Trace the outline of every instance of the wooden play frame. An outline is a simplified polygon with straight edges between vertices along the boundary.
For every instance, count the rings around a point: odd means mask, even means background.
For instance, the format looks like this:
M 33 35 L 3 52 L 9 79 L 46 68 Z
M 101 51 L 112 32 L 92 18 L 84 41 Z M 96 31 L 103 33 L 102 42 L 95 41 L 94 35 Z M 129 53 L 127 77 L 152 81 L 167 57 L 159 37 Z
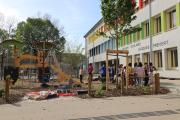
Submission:
M 126 66 L 128 66 L 128 57 L 129 51 L 127 50 L 113 50 L 107 49 L 106 52 L 106 68 L 110 67 L 109 66 L 108 60 L 109 62 L 108 57 L 109 56 L 119 56 L 120 54 L 125 55 L 122 57 L 126 57 Z M 108 89 L 109 85 L 108 87 L 109 81 L 109 69 L 106 69 L 106 74 L 107 72 L 106 77 L 106 91 L 108 91 Z M 129 78 L 126 77 L 126 90 L 128 88 Z M 123 84 L 121 82 L 121 89 L 122 87 L 123 89 Z M 126 74 L 128 74 L 127 71 Z M 121 90 L 122 93 L 122 89 Z

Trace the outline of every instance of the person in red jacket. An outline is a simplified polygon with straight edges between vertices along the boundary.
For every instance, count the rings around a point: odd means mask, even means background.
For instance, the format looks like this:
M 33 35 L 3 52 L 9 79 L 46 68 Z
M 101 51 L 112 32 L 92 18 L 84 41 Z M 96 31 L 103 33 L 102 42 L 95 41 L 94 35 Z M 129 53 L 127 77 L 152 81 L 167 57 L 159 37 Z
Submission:
M 88 66 L 88 73 L 89 75 L 92 74 L 93 70 L 93 66 L 91 62 Z

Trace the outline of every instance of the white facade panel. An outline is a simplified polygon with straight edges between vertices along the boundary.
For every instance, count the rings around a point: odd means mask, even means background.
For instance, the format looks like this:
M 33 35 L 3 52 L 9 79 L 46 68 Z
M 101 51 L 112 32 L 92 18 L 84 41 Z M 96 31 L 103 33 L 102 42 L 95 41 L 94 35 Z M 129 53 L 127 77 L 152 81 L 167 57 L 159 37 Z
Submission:
M 162 51 L 162 68 L 158 69 L 158 73 L 159 72 L 161 77 L 176 78 L 180 78 L 180 26 L 178 26 L 174 28 L 165 32 L 159 33 L 153 36 L 152 35 L 153 52 L 156 51 Z M 137 59 L 144 63 L 145 59 L 145 54 L 149 52 L 150 52 L 150 38 L 148 37 L 146 38 L 141 40 L 124 46 L 118 49 L 125 50 L 129 50 L 129 56 L 131 56 L 132 60 L 131 60 L 133 64 L 137 61 Z M 165 10 L 167 10 L 176 5 L 180 0 L 154 0 L 152 3 L 152 17 L 153 17 L 159 14 Z M 174 68 L 168 68 L 167 61 L 168 58 L 167 51 L 170 48 L 177 48 L 178 54 L 178 67 Z M 149 5 L 147 5 L 136 13 L 137 19 L 131 23 L 133 24 L 131 25 L 135 26 L 140 24 L 145 21 L 149 20 Z M 99 63 L 106 60 L 106 54 L 104 51 L 103 53 L 90 57 L 89 60 L 90 63 Z M 107 38 L 99 37 L 94 43 L 88 44 L 86 49 L 88 51 L 94 47 L 95 47 L 107 41 L 109 39 Z M 120 64 L 124 64 L 124 66 L 126 61 L 125 57 L 120 56 L 119 58 Z M 117 59 L 116 58 L 116 56 L 109 56 L 109 60 Z M 154 57 L 154 52 L 153 55 Z
M 163 11 L 169 9 L 174 6 L 179 2 L 180 2 L 180 0 L 154 0 L 152 3 L 151 7 L 152 15 L 150 16 L 155 16 L 159 14 Z M 149 20 L 149 5 L 147 5 L 142 9 L 141 9 L 135 14 L 137 17 L 137 19 L 136 20 L 132 22 L 132 26 L 135 26 L 142 22 L 144 22 L 148 20 Z

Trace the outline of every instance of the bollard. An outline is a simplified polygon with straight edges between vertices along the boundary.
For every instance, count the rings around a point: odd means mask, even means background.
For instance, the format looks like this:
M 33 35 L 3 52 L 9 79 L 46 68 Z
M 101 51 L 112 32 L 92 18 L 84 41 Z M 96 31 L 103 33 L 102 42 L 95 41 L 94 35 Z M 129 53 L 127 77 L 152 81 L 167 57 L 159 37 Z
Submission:
M 160 89 L 160 82 L 159 73 L 156 73 L 155 76 L 155 84 L 154 82 L 155 86 L 155 94 L 158 94 Z

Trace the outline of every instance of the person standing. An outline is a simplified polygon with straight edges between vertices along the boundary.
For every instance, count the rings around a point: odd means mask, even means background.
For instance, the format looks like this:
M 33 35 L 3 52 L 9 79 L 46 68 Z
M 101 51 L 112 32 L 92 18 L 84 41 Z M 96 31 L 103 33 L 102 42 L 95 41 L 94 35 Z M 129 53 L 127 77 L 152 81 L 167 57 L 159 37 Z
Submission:
M 129 63 L 126 69 L 127 71 L 126 78 L 128 79 L 129 85 L 133 86 L 133 72 L 132 63 Z
M 149 85 L 153 83 L 153 73 L 155 69 L 156 71 L 156 69 L 153 65 L 152 63 L 149 63 L 148 71 L 149 75 Z
M 83 83 L 82 78 L 83 80 L 83 67 L 81 65 L 79 71 L 80 83 Z
M 145 75 L 145 71 L 143 67 L 142 68 L 142 63 L 140 62 L 137 69 L 137 73 L 138 85 L 141 85 Z
M 137 77 L 138 68 L 138 64 L 136 63 L 134 63 L 134 84 L 136 85 L 140 84 L 139 79 Z
M 103 84 L 106 80 L 106 68 L 104 64 L 103 64 L 101 68 L 100 69 L 101 81 Z
M 145 75 L 144 80 L 144 86 L 147 86 L 149 82 L 149 77 L 148 68 L 149 68 L 147 63 L 145 63 L 144 66 Z
M 113 84 L 114 80 L 114 75 L 115 73 L 113 65 L 111 65 L 109 69 L 110 79 L 110 80 Z

